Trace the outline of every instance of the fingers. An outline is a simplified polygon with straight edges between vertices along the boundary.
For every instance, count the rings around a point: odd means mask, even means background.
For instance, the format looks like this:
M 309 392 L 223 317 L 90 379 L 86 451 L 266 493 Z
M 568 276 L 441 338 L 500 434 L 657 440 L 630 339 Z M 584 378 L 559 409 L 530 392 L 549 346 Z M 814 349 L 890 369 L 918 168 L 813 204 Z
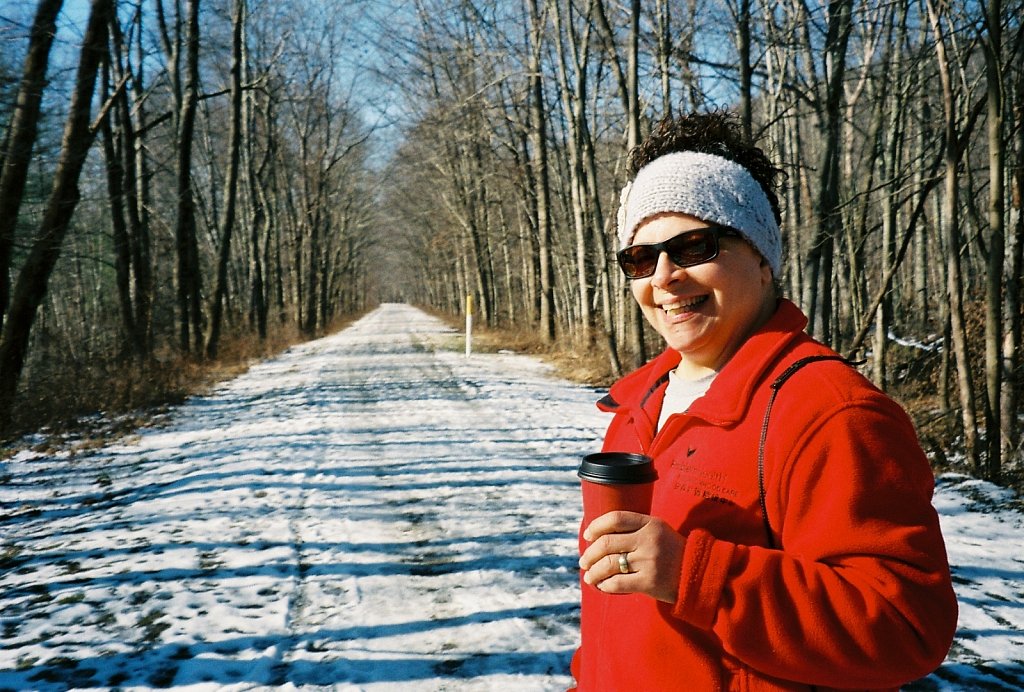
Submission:
M 636 550 L 637 544 L 636 532 L 645 526 L 650 519 L 647 515 L 634 512 L 607 512 L 591 522 L 582 535 L 590 544 L 580 557 L 580 568 L 587 572 L 593 571 L 587 583 L 594 583 L 609 576 L 622 573 L 618 565 L 618 556 Z M 595 570 L 594 567 L 606 557 L 606 564 Z
M 630 534 L 607 534 L 589 545 L 581 556 L 579 562 L 580 568 L 586 571 L 597 565 L 603 560 L 607 561 L 610 574 L 619 572 L 619 556 L 623 553 L 628 553 L 634 550 L 636 546 L 635 538 Z
M 583 578 L 584 582 L 609 593 L 625 593 L 636 589 L 635 576 L 644 559 L 637 552 L 637 534 L 633 531 L 627 533 L 605 533 L 599 536 L 591 543 L 580 557 L 579 564 L 584 573 Z M 610 524 L 621 527 L 625 524 Z M 645 515 L 633 515 L 640 518 Z
M 683 553 L 685 548 L 685 537 L 661 520 L 650 516 L 626 512 L 612 512 L 594 520 L 587 532 L 596 537 L 581 555 L 579 562 L 584 582 L 608 593 L 644 593 L 659 600 L 672 603 L 677 597 Z
M 591 543 L 606 534 L 627 533 L 637 531 L 644 527 L 650 519 L 648 515 L 625 511 L 613 511 L 602 515 L 593 520 L 584 531 L 583 539 Z
M 635 590 L 635 583 L 632 587 L 630 582 L 635 582 L 636 572 L 632 561 L 636 556 L 628 552 L 612 553 L 602 556 L 594 563 L 584 570 L 583 581 L 609 593 L 625 593 Z M 581 567 L 584 562 L 581 558 Z
M 635 550 L 637 546 L 636 532 L 644 528 L 651 519 L 650 516 L 632 512 L 614 511 L 603 515 L 594 520 L 585 530 L 583 536 L 590 544 L 581 555 L 580 563 L 581 569 L 588 570 L 604 556 L 614 556 L 612 561 L 617 570 L 619 554 Z

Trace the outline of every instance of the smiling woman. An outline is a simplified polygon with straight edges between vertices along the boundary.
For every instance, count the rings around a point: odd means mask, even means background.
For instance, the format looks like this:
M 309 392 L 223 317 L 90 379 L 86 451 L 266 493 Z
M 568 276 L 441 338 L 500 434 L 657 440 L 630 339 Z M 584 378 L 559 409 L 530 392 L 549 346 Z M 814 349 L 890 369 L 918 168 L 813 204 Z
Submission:
M 633 154 L 634 181 L 623 190 L 619 215 L 619 262 L 642 313 L 667 343 L 664 353 L 614 385 L 598 406 L 614 415 L 604 439 L 603 451 L 643 453 L 653 458 L 657 474 L 650 514 L 614 510 L 580 526 L 582 643 L 572 663 L 579 690 L 707 690 L 892 689 L 927 674 L 944 660 L 958 616 L 943 539 L 932 503 L 933 477 L 907 414 L 834 352 L 805 333 L 806 317 L 777 290 L 782 246 L 775 184 L 778 171 L 726 112 L 665 119 Z
M 775 310 L 776 301 L 770 268 L 753 246 L 734 236 L 720 243 L 721 247 L 709 260 L 683 267 L 667 252 L 660 252 L 650 276 L 631 280 L 631 291 L 646 318 L 663 338 L 668 346 L 684 356 L 675 372 L 691 380 L 707 376 L 720 369 L 753 330 L 764 324 Z M 705 221 L 688 214 L 669 212 L 659 214 L 647 220 L 635 235 L 637 240 L 669 244 L 702 229 Z

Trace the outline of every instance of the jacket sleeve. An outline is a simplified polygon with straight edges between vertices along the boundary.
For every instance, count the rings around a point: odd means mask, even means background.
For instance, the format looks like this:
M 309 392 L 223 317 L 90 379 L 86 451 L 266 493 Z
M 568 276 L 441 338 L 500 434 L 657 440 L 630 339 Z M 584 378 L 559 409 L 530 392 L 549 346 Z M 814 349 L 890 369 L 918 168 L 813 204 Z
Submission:
M 931 504 L 934 479 L 908 416 L 894 403 L 880 394 L 842 403 L 814 418 L 811 427 L 786 433 L 787 419 L 781 415 L 769 434 L 784 438 L 786 463 L 775 467 L 767 482 L 767 506 L 781 550 L 723 542 L 701 529 L 687 536 L 675 616 L 717 634 L 729 654 L 764 674 L 814 685 L 869 688 L 894 687 L 928 674 L 942 662 L 952 642 L 957 620 L 957 607 L 938 518 Z

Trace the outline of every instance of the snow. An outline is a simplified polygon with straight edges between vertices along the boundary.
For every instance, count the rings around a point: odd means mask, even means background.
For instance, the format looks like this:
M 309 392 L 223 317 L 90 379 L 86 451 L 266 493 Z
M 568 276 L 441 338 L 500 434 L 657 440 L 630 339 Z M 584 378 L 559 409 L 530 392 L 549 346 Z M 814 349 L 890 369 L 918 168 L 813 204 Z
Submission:
M 597 449 L 606 419 L 593 405 L 600 392 L 557 379 L 541 361 L 509 353 L 463 355 L 461 335 L 412 307 L 388 303 L 339 334 L 299 346 L 256 366 L 208 396 L 192 398 L 160 424 L 105 448 L 61 453 L 22 451 L 0 465 L 0 689 L 226 690 L 324 688 L 343 690 L 564 690 L 570 683 L 567 666 L 578 637 L 576 525 L 581 518 L 575 469 L 581 454 Z M 942 518 L 962 609 L 957 640 L 946 664 L 914 689 L 1020 689 L 1024 682 L 1024 563 L 1017 549 L 1023 520 L 1009 492 L 961 475 L 940 476 L 935 501 Z

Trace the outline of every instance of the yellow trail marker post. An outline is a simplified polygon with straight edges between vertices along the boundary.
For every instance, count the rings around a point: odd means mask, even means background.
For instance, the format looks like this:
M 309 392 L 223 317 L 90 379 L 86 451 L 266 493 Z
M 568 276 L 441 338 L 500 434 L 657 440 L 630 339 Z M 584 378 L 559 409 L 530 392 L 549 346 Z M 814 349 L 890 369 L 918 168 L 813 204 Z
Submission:
M 465 357 L 470 357 L 472 348 L 472 322 L 473 300 L 472 294 L 467 294 L 466 299 L 466 324 L 465 329 L 466 333 L 465 340 Z

